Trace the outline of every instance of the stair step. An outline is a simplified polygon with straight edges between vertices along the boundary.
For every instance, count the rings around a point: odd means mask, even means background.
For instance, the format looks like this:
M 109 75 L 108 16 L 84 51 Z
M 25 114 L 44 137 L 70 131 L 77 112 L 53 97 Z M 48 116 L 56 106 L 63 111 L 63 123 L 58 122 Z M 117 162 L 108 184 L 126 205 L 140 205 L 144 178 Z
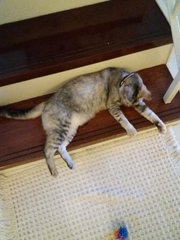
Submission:
M 18 22 L 6 24 L 0 26 L 0 86 L 2 86 L 43 76 L 67 70 L 91 64 L 126 55 L 132 53 L 172 43 L 172 38 L 169 25 L 154 0 L 125 0 L 114 0 L 93 5 L 52 14 Z
M 0 130 L 1 134 L 0 149 L 0 167 L 6 167 L 18 165 L 39 159 L 43 157 L 43 147 L 45 140 L 45 136 L 41 124 L 40 118 L 34 119 L 35 120 L 22 121 L 0 118 Z M 143 78 L 145 83 L 152 92 L 153 99 L 148 104 L 151 109 L 156 112 L 163 121 L 168 122 L 173 120 L 180 119 L 180 93 L 178 93 L 172 103 L 165 105 L 162 98 L 172 80 L 172 78 L 165 64 L 154 67 L 139 71 L 139 73 Z M 101 111 L 96 117 L 80 128 L 77 135 L 73 141 L 69 146 L 69 149 L 73 149 L 84 145 L 85 144 L 91 144 L 98 141 L 121 134 L 125 134 L 125 132 L 115 120 L 111 117 L 107 111 Z M 142 129 L 153 125 L 150 123 L 131 108 L 123 108 L 123 111 L 132 124 L 138 129 Z M 40 97 L 13 104 L 13 107 L 22 108 L 32 107 L 48 98 L 49 96 Z
M 63 83 L 72 78 L 89 73 L 99 71 L 103 69 L 111 66 L 116 67 L 126 68 L 130 71 L 136 71 L 152 67 L 166 63 L 169 56 L 172 48 L 172 44 L 168 44 L 163 46 L 151 49 L 130 54 L 120 57 L 93 64 L 74 69 L 36 78 L 30 80 L 17 83 L 0 87 L 0 106 L 4 106 L 29 99 L 45 95 L 54 93 L 59 87 Z

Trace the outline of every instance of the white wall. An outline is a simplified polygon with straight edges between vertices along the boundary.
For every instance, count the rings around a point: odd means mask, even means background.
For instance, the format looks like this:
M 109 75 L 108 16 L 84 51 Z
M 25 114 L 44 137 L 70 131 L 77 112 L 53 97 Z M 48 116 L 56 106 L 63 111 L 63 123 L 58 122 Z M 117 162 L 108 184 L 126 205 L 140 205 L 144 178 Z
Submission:
M 9 22 L 13 22 L 26 19 L 31 18 L 38 16 L 45 15 L 51 13 L 62 11 L 79 7 L 93 4 L 106 1 L 108 0 L 51 0 L 53 1 L 47 0 L 0 0 L 0 24 L 8 23 Z

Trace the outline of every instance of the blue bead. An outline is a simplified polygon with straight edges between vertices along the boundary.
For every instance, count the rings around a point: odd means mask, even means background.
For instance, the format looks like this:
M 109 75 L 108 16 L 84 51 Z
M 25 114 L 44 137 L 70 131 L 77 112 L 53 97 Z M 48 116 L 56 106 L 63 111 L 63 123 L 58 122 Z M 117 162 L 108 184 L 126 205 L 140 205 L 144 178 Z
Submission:
M 128 238 L 128 232 L 127 227 L 123 226 L 120 226 L 119 235 L 124 238 Z

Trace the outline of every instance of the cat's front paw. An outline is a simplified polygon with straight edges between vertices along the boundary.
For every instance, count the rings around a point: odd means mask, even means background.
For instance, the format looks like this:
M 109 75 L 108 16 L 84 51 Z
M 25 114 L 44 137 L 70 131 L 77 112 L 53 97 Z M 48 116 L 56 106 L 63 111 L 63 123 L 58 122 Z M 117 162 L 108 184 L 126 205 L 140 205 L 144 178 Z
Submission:
M 53 168 L 49 169 L 51 174 L 53 177 L 57 177 L 58 176 L 58 172 L 56 168 Z
M 73 170 L 74 168 L 75 170 L 75 162 L 73 160 L 71 161 L 66 162 L 68 167 Z
M 132 126 L 130 127 L 127 129 L 126 128 L 127 133 L 129 136 L 133 136 L 137 134 L 137 130 Z
M 158 129 L 160 133 L 165 134 L 167 130 L 165 124 L 162 122 L 158 122 L 160 121 L 156 122 L 155 124 Z

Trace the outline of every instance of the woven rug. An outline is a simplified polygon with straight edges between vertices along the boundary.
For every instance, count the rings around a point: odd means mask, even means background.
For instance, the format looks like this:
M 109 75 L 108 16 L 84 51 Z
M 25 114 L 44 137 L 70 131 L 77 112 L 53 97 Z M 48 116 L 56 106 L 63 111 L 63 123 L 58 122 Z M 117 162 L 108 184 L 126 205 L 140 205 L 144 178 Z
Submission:
M 173 130 L 169 128 L 166 135 L 161 135 L 155 129 L 138 133 L 134 138 L 126 137 L 117 138 L 93 145 L 70 152 L 76 162 L 76 170 L 69 170 L 63 160 L 57 158 L 56 163 L 58 167 L 59 176 L 56 178 L 51 177 L 48 171 L 44 160 L 0 172 L 0 240 L 114 240 L 116 231 L 122 222 L 127 224 L 131 240 L 180 240 L 180 200 L 179 173 L 180 151 L 173 133 Z

